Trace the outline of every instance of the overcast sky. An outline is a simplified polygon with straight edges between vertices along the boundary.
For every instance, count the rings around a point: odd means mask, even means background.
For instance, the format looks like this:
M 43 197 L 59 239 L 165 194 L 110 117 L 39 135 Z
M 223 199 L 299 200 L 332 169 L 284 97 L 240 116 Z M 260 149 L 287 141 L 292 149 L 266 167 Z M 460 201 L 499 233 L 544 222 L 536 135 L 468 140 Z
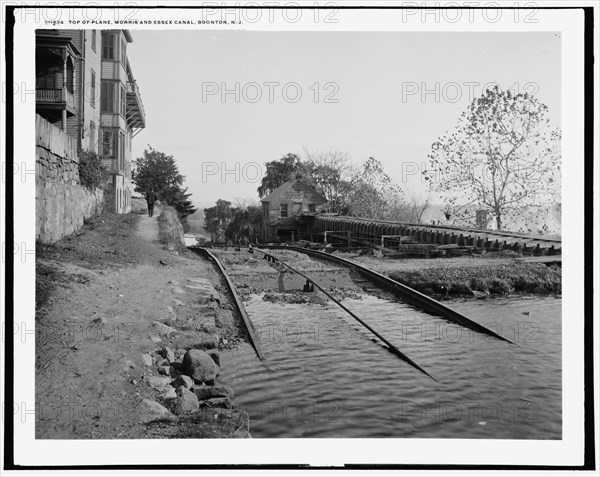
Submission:
M 337 149 L 348 153 L 354 161 L 361 162 L 372 156 L 381 161 L 389 174 L 399 183 L 416 190 L 425 189 L 413 166 L 426 161 L 432 142 L 454 126 L 474 95 L 479 96 L 484 85 L 491 82 L 522 92 L 532 92 L 548 106 L 552 121 L 559 126 L 561 101 L 560 35 L 553 33 L 270 32 L 212 31 L 155 31 L 131 30 L 134 41 L 127 52 L 140 89 L 146 113 L 147 127 L 133 139 L 133 157 L 139 157 L 148 144 L 165 153 L 174 155 L 196 205 L 212 204 L 216 199 L 257 198 L 257 166 L 290 153 L 302 154 L 304 146 L 311 150 Z M 222 97 L 223 85 L 232 92 Z M 230 173 L 222 177 L 223 165 Z M 431 92 L 422 96 L 424 88 Z

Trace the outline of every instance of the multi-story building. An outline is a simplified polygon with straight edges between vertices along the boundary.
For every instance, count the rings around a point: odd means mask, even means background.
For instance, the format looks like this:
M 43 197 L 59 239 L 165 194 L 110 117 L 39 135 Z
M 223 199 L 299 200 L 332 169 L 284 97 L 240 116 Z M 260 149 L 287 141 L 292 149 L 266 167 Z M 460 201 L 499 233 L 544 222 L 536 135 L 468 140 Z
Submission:
M 97 152 L 110 175 L 109 203 L 115 212 L 128 213 L 131 206 L 131 146 L 133 136 L 145 126 L 145 116 L 142 101 L 126 53 L 127 44 L 133 42 L 129 30 L 36 30 L 36 112 L 75 139 L 80 150 Z
M 102 30 L 101 77 L 100 108 L 101 137 L 99 154 L 104 164 L 113 176 L 113 187 L 115 195 L 115 209 L 119 212 L 129 212 L 131 205 L 131 189 L 129 185 L 131 178 L 131 145 L 133 137 L 145 126 L 145 115 L 139 92 L 127 55 L 127 45 L 133 41 L 131 35 L 128 30 Z

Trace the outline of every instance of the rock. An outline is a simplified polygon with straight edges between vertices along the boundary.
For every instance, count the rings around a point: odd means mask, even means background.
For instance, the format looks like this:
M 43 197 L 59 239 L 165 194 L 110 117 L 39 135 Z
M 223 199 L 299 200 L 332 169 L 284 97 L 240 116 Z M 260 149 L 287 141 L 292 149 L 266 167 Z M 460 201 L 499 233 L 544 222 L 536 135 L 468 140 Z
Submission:
M 184 304 L 181 300 L 177 299 L 173 299 L 173 303 L 174 303 L 179 306 L 184 306 Z
M 198 349 L 190 349 L 184 356 L 182 366 L 183 373 L 193 378 L 195 382 L 199 383 L 214 380 L 217 374 L 217 367 L 211 357 L 203 351 Z
M 224 328 L 228 327 L 233 326 L 234 322 L 234 320 L 232 314 L 230 310 L 221 310 L 221 311 L 217 317 L 215 317 L 215 325 L 220 328 Z
M 177 396 L 175 388 L 170 385 L 167 385 L 164 389 L 164 390 L 161 396 L 164 399 L 172 399 L 177 398 Z
M 199 403 L 198 399 L 195 394 L 188 389 L 181 385 L 176 391 L 177 396 L 177 400 L 175 404 L 175 410 L 179 413 L 196 409 L 199 407 Z
M 216 349 L 209 349 L 205 351 L 211 358 L 215 363 L 216 365 L 220 367 L 220 354 L 218 350 Z
M 107 318 L 105 317 L 98 317 L 93 320 L 93 323 L 98 326 L 106 325 L 108 322 Z
M 164 388 L 171 383 L 171 379 L 167 377 L 155 376 L 150 376 L 146 378 L 147 383 L 152 387 L 159 390 Z
M 159 352 L 159 354 L 170 362 L 174 362 L 175 360 L 175 354 L 172 349 L 166 346 L 164 346 Z
M 165 366 L 169 366 L 170 364 L 169 360 L 162 358 L 161 359 L 160 358 L 156 364 L 160 367 Z
M 169 280 L 168 283 L 171 284 L 178 286 L 179 286 L 179 282 L 175 280 Z
M 144 399 L 139 407 L 139 412 L 138 421 L 144 423 L 150 422 L 154 420 L 162 419 L 167 418 L 174 418 L 174 415 L 170 411 L 160 404 L 154 401 L 148 399 Z
M 200 333 L 194 346 L 196 349 L 200 349 L 202 350 L 218 348 L 219 338 L 216 334 Z
M 174 293 L 180 294 L 184 294 L 186 293 L 182 288 L 178 287 L 174 287 L 173 290 Z
M 155 336 L 151 336 L 150 338 L 152 342 L 157 343 L 162 342 L 162 339 L 159 337 Z
M 151 355 L 147 354 L 143 354 L 142 356 L 142 360 L 145 365 L 148 366 L 152 366 L 153 362 L 153 359 Z
M 248 430 L 244 429 L 239 429 L 233 433 L 233 438 L 245 438 L 250 439 L 252 438 L 250 433 Z
M 128 371 L 128 370 L 136 368 L 136 365 L 130 360 L 126 360 L 123 369 L 124 371 Z
M 181 386 L 183 386 L 189 389 L 194 385 L 194 382 L 192 378 L 186 375 L 181 375 L 177 377 L 171 382 L 171 384 L 174 388 L 178 388 Z
M 541 286 L 537 287 L 532 291 L 536 294 L 548 294 L 549 292 L 545 287 Z
M 199 400 L 205 400 L 215 398 L 223 397 L 227 397 L 233 400 L 234 392 L 232 388 L 225 385 L 219 384 L 214 386 L 194 386 L 193 391 L 195 393 Z
M 213 398 L 202 401 L 203 405 L 204 406 L 213 408 L 232 409 L 233 405 L 231 399 L 227 397 L 220 397 L 216 398 Z
M 174 367 L 170 366 L 160 366 L 157 370 L 159 374 L 166 376 L 174 377 L 178 375 Z
M 174 328 L 154 320 L 153 324 L 159 331 L 159 332 L 163 334 L 170 335 L 171 333 L 175 333 L 178 331 Z

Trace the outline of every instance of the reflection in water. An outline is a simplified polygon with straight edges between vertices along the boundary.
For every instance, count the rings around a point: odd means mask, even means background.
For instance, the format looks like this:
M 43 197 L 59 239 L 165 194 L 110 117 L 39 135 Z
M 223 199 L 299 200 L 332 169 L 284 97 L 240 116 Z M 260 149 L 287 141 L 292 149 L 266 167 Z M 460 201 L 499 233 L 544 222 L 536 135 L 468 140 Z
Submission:
M 248 344 L 223 354 L 224 366 L 222 379 L 233 386 L 237 394 L 236 405 L 250 414 L 252 436 L 257 437 L 394 437 L 560 439 L 562 434 L 561 391 L 561 300 L 554 298 L 509 298 L 450 302 L 451 307 L 518 344 L 513 345 L 476 333 L 414 309 L 404 304 L 367 296 L 362 300 L 344 300 L 345 304 L 439 381 L 435 382 L 393 355 L 370 333 L 335 305 L 280 305 L 263 302 L 259 296 L 254 296 L 247 310 L 258 331 L 269 369 L 262 365 Z

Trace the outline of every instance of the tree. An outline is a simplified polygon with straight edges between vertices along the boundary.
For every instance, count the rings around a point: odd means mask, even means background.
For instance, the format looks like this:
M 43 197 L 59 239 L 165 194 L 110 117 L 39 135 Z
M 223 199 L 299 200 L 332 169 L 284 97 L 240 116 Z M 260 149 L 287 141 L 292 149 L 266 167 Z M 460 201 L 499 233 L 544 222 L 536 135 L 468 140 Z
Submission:
M 424 172 L 425 179 L 429 181 L 429 190 L 442 193 L 446 201 L 445 213 L 454 220 L 473 221 L 479 210 L 484 210 L 495 219 L 497 229 L 502 230 L 506 223 L 522 218 L 532 226 L 559 197 L 560 185 L 560 130 L 551 128 L 547 117 L 548 107 L 528 94 L 517 94 L 494 87 L 475 99 L 460 118 L 454 132 L 441 137 L 433 144 L 429 159 L 432 170 Z
M 232 217 L 225 231 L 225 237 L 235 243 L 246 242 L 256 242 L 260 235 L 262 216 L 262 211 L 260 206 L 256 205 L 248 205 L 232 209 Z
M 397 184 L 385 172 L 381 163 L 372 156 L 363 165 L 362 169 L 354 183 L 353 188 L 351 214 L 355 216 L 382 220 L 403 221 L 407 219 L 407 205 L 404 199 L 403 192 Z
M 188 188 L 183 188 L 183 184 L 184 176 L 180 174 L 177 165 L 173 156 L 169 156 L 154 149 L 149 145 L 149 149 L 145 150 L 143 156 L 134 161 L 133 179 L 136 185 L 134 191 L 144 194 L 153 189 L 160 199 L 177 210 L 180 219 L 183 219 L 197 210 L 189 199 L 192 194 L 187 192 Z
M 327 206 L 329 212 L 334 212 L 346 215 L 350 209 L 353 187 L 357 177 L 357 167 L 350 159 L 348 154 L 332 149 L 327 151 L 313 152 L 304 147 L 306 159 L 301 164 L 301 172 L 304 180 L 328 200 Z
M 145 149 L 142 157 L 138 158 L 134 161 L 133 178 L 136 185 L 134 190 L 139 193 L 144 194 L 152 190 L 159 196 L 161 200 L 165 200 L 177 191 L 182 186 L 184 178 L 179 172 L 177 165 L 173 156 L 169 156 L 155 149 L 148 145 L 148 149 Z
M 261 184 L 257 190 L 260 198 L 263 198 L 288 181 L 294 178 L 296 173 L 300 172 L 301 166 L 300 158 L 296 154 L 288 153 L 280 159 L 266 163 L 266 172 L 262 179 Z
M 213 241 L 217 242 L 222 241 L 226 229 L 232 217 L 231 202 L 220 199 L 216 201 L 216 205 L 210 208 L 206 208 L 204 211 L 205 217 L 205 228 L 211 235 Z
M 411 189 L 412 190 L 408 190 L 408 204 L 407 202 L 409 216 L 407 220 L 411 223 L 420 224 L 422 221 L 424 213 L 431 208 L 431 192 L 424 194 Z

